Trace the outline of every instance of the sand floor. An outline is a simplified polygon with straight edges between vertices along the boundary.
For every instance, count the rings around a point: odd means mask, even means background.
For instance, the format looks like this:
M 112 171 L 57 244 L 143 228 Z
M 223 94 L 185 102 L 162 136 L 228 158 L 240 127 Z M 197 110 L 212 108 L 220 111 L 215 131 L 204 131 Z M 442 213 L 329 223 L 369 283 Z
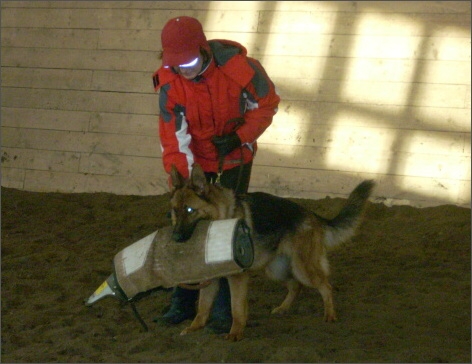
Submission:
M 221 336 L 202 331 L 185 336 L 178 335 L 189 322 L 169 328 L 160 327 L 151 321 L 169 303 L 170 293 L 161 292 L 138 301 L 137 308 L 150 329 L 145 333 L 129 307 L 109 297 L 88 308 L 83 303 L 110 274 L 114 255 L 127 246 L 170 222 L 167 216 L 169 196 L 118 196 L 110 194 L 79 194 L 35 193 L 2 188 L 1 253 L 1 362 L 351 362 L 471 362 L 471 292 L 470 288 L 471 254 L 471 210 L 448 205 L 421 209 L 404 206 L 387 207 L 381 204 L 369 203 L 365 220 L 355 238 L 329 253 L 335 302 L 339 320 L 335 323 L 323 323 L 322 299 L 317 291 L 304 290 L 291 312 L 283 316 L 274 316 L 269 313 L 284 297 L 286 288 L 255 273 L 250 286 L 250 316 L 244 339 L 237 343 L 226 342 Z M 323 216 L 334 216 L 346 200 L 325 198 L 321 200 L 295 200 Z

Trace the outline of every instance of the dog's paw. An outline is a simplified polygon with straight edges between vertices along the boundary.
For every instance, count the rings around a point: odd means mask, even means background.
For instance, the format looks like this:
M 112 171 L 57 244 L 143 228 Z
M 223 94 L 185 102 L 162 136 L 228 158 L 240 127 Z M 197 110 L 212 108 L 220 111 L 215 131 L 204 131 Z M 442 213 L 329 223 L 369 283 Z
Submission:
M 324 319 L 326 323 L 327 322 L 336 322 L 337 320 L 336 314 L 328 314 L 330 315 L 325 315 Z
M 285 312 L 283 311 L 285 310 L 281 309 L 281 307 L 277 307 L 273 309 L 272 308 L 271 314 L 274 315 L 281 314 Z
M 231 342 L 235 342 L 239 341 L 243 339 L 243 333 L 241 332 L 239 333 L 230 333 L 225 336 L 225 339 Z
M 271 312 L 271 314 L 276 315 L 281 315 L 285 314 L 288 310 L 285 308 L 280 306 L 276 308 L 274 308 Z
M 180 335 L 183 336 L 193 332 L 197 330 L 198 329 L 195 329 L 190 326 L 186 328 L 182 331 L 181 331 Z

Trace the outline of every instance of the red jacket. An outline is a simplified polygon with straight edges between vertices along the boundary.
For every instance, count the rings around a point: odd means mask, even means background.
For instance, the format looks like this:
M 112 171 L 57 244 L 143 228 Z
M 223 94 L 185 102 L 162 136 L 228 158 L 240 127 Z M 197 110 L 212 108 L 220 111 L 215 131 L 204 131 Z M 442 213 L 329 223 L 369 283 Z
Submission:
M 243 117 L 245 123 L 236 130 L 243 146 L 243 164 L 251 161 L 257 148 L 256 140 L 271 123 L 280 99 L 272 82 L 259 62 L 247 56 L 247 50 L 238 43 L 226 40 L 213 40 L 208 42 L 213 56 L 209 65 L 203 73 L 193 80 L 187 80 L 176 73 L 170 68 L 161 67 L 153 75 L 155 91 L 160 89 L 159 100 L 160 113 L 159 118 L 159 130 L 164 168 L 169 173 L 173 164 L 184 177 L 188 177 L 194 163 L 200 164 L 205 172 L 218 172 L 218 158 L 216 149 L 210 140 L 213 136 L 226 134 L 230 126 L 227 122 L 232 119 Z M 229 169 L 238 166 L 241 160 L 241 148 L 237 148 L 225 158 L 223 169 Z

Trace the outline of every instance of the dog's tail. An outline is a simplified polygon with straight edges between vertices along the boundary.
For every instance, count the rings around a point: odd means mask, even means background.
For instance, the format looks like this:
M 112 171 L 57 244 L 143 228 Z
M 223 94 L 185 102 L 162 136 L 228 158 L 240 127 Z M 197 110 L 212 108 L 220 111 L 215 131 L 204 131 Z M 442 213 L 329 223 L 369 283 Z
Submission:
M 325 226 L 325 235 L 324 242 L 327 247 L 330 248 L 334 247 L 344 242 L 353 236 L 357 228 L 360 224 L 365 206 L 367 201 L 376 183 L 372 180 L 365 180 L 358 185 L 351 193 L 349 196 L 346 204 L 335 218 L 328 220 Z

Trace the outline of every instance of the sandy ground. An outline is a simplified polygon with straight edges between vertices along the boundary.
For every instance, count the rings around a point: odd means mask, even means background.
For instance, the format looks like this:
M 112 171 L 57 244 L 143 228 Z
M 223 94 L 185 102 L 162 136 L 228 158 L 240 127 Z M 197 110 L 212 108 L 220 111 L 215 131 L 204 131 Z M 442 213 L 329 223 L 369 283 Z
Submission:
M 329 253 L 339 322 L 323 323 L 322 299 L 317 291 L 305 290 L 289 314 L 282 316 L 271 315 L 270 310 L 282 301 L 286 289 L 260 275 L 253 275 L 250 292 L 250 317 L 244 340 L 237 343 L 226 342 L 221 336 L 202 331 L 186 336 L 178 335 L 188 322 L 171 328 L 162 328 L 151 322 L 169 302 L 170 292 L 161 292 L 138 301 L 137 307 L 150 329 L 145 333 L 129 307 L 109 297 L 88 308 L 83 303 L 110 274 L 114 255 L 127 246 L 170 222 L 166 215 L 169 208 L 167 195 L 146 197 L 99 194 L 70 194 L 34 193 L 2 188 L 1 253 L 1 358 L 3 362 L 301 362 L 471 362 L 471 296 L 470 285 L 471 255 L 471 210 L 448 205 L 421 209 L 404 206 L 388 207 L 370 202 L 363 225 L 354 239 Z M 346 200 L 326 198 L 322 200 L 295 200 L 324 216 L 332 217 Z

